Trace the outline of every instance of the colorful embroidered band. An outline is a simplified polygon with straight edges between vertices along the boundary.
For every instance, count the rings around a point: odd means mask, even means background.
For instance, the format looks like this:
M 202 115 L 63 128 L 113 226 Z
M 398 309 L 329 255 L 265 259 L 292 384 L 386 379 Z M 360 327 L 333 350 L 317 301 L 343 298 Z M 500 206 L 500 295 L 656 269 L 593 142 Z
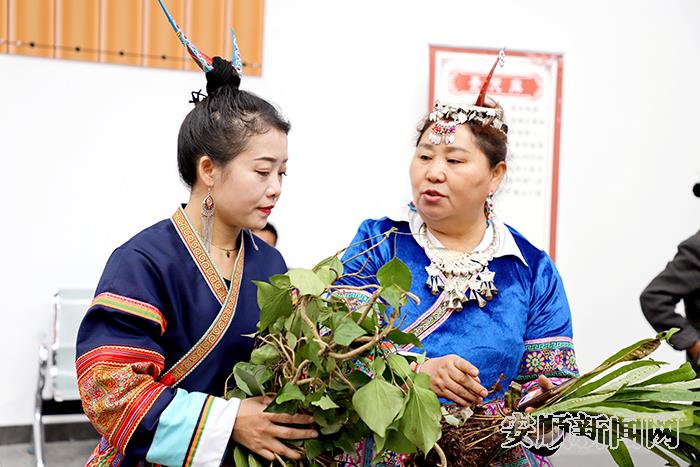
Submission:
M 109 293 L 103 293 L 94 298 L 91 307 L 98 306 L 102 306 L 114 309 L 147 319 L 156 323 L 160 326 L 162 336 L 167 326 L 167 323 L 161 312 L 155 307 L 147 303 L 115 294 Z

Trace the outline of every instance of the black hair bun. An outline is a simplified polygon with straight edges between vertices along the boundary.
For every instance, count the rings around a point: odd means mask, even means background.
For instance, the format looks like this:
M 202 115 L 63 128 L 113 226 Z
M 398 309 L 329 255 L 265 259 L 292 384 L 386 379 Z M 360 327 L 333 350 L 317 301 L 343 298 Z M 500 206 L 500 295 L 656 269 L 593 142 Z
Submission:
M 213 58 L 212 63 L 213 69 L 206 73 L 207 85 L 207 94 L 211 94 L 223 86 L 229 86 L 237 91 L 241 81 L 240 77 L 234 68 L 231 62 L 218 56 Z

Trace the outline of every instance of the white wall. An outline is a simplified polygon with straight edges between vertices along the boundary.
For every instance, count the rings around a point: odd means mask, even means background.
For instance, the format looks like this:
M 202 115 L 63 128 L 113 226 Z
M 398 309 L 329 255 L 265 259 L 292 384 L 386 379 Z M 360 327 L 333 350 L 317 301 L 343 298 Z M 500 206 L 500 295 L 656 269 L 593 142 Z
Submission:
M 427 107 L 428 44 L 492 47 L 560 52 L 565 54 L 558 243 L 558 262 L 572 305 L 579 364 L 584 370 L 631 341 L 653 334 L 639 311 L 638 294 L 674 253 L 676 243 L 697 231 L 700 202 L 689 193 L 693 183 L 700 180 L 696 122 L 700 98 L 700 5 L 696 0 L 592 1 L 581 3 L 553 1 L 374 1 L 268 0 L 266 7 L 263 78 L 244 78 L 244 86 L 279 104 L 292 122 L 289 172 L 282 201 L 271 219 L 280 229 L 281 248 L 291 266 L 306 266 L 346 244 L 363 218 L 384 215 L 408 198 L 407 168 L 415 126 Z M 189 91 L 205 87 L 200 74 L 0 55 L 0 142 L 2 218 L 0 261 L 0 426 L 30 423 L 37 347 L 48 323 L 50 295 L 57 286 L 94 286 L 110 251 L 143 228 L 169 215 L 187 194 L 178 180 L 175 161 L 177 127 L 188 110 Z M 659 357 L 680 362 L 681 355 L 666 348 Z

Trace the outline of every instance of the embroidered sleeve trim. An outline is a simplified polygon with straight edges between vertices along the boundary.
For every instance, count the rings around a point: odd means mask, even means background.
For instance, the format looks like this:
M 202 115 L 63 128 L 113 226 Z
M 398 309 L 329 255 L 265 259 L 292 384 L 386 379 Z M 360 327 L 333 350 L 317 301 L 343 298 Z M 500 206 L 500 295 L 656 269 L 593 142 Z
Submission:
M 154 378 L 158 376 L 164 367 L 165 361 L 163 355 L 151 350 L 140 348 L 125 346 L 102 346 L 91 350 L 80 356 L 76 361 L 76 370 L 79 379 L 90 369 L 97 364 L 115 365 L 117 366 L 127 364 L 143 362 L 151 363 L 156 366 L 151 370 L 154 374 Z
M 564 336 L 546 338 L 525 341 L 525 349 L 516 381 L 523 383 L 536 379 L 540 374 L 551 378 L 569 378 L 578 376 L 578 369 L 572 339 Z
M 95 306 L 102 306 L 110 308 L 134 315 L 154 322 L 158 324 L 161 330 L 161 335 L 164 333 L 167 326 L 167 323 L 160 310 L 152 305 L 138 300 L 111 293 L 103 293 L 95 297 L 91 305 L 91 308 Z
M 104 346 L 92 350 L 83 355 L 77 360 L 78 384 L 84 411 L 100 434 L 106 437 L 110 444 L 119 452 L 124 452 L 132 435 L 148 411 L 166 388 L 154 380 L 163 368 L 164 361 L 161 355 L 150 350 L 117 346 Z

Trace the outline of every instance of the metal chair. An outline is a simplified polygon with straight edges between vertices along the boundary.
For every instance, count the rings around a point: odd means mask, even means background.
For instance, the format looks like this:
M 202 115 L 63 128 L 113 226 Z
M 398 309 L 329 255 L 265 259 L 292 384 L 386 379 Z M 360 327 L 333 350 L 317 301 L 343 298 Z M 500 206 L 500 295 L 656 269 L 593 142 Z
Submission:
M 81 321 L 89 307 L 95 292 L 89 289 L 72 289 L 64 288 L 57 291 L 53 297 L 53 305 L 51 339 L 49 343 L 41 345 L 39 349 L 39 370 L 33 422 L 33 444 L 37 467 L 44 467 L 44 425 L 54 423 L 88 422 L 87 417 L 83 414 L 79 404 L 80 398 L 75 367 L 77 333 Z

